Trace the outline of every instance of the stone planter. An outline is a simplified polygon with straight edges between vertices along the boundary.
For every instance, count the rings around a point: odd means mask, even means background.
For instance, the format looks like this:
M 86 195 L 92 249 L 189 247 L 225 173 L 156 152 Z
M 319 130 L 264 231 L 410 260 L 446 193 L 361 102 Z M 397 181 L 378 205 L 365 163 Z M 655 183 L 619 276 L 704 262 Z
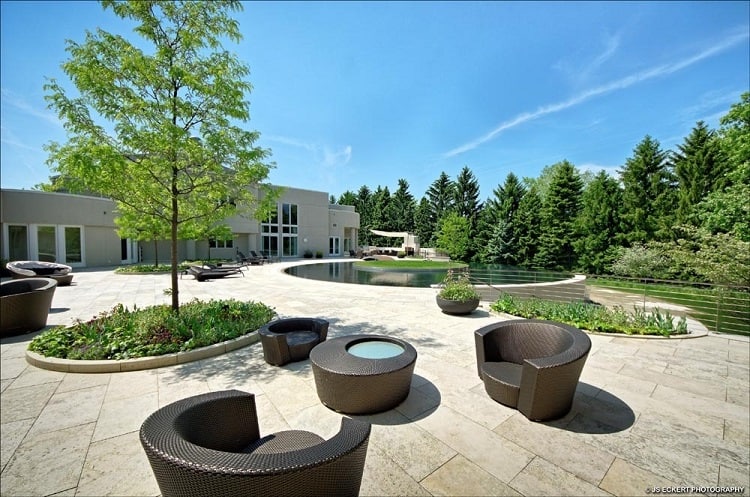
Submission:
M 479 299 L 475 299 L 467 301 L 456 301 L 443 299 L 438 295 L 436 298 L 437 305 L 441 308 L 442 312 L 452 315 L 467 315 L 474 311 L 479 306 Z

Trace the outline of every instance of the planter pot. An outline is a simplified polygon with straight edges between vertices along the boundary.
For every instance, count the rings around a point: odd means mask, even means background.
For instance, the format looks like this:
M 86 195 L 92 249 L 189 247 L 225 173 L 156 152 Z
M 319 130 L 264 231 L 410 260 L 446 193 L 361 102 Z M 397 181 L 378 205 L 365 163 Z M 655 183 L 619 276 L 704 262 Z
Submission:
M 436 296 L 436 301 L 438 305 L 444 313 L 452 315 L 467 315 L 474 311 L 479 306 L 479 299 L 475 299 L 467 301 L 455 301 L 443 299 L 439 296 Z

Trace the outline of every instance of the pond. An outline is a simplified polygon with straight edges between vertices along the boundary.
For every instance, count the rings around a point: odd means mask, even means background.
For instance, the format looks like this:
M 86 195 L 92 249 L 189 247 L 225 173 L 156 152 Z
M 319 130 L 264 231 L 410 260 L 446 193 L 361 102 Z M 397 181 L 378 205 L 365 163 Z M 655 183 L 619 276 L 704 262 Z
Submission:
M 382 269 L 358 267 L 353 262 L 334 262 L 299 265 L 288 268 L 284 271 L 293 276 L 322 281 L 358 284 L 426 288 L 442 282 L 447 272 L 446 270 L 420 270 Z M 492 285 L 535 283 L 565 279 L 570 275 L 560 273 L 531 271 L 505 266 L 490 266 L 471 264 L 472 274 L 482 278 L 485 274 Z

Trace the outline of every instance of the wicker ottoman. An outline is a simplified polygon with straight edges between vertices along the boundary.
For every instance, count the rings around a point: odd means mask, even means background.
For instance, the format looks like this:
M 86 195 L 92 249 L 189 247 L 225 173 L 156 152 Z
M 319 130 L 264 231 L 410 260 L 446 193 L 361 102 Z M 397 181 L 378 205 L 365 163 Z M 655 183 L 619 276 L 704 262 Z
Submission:
M 352 335 L 329 340 L 318 345 L 311 351 L 310 356 L 317 392 L 322 403 L 335 411 L 351 414 L 364 414 L 380 412 L 393 408 L 405 400 L 409 393 L 417 353 L 413 346 L 404 341 L 395 338 L 377 335 Z

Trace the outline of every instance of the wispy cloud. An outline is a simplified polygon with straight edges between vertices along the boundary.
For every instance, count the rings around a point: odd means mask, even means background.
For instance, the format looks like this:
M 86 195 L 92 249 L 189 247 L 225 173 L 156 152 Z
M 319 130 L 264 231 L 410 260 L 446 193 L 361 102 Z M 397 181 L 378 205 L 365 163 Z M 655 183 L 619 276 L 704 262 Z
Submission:
M 313 156 L 312 161 L 317 165 L 329 168 L 337 167 L 346 165 L 350 161 L 352 154 L 352 148 L 350 144 L 339 148 L 332 148 L 326 145 L 320 145 L 303 141 L 288 137 L 272 135 L 265 137 L 267 140 L 302 149 L 309 151 Z
M 748 39 L 748 32 L 744 32 L 730 36 L 718 43 L 701 51 L 694 55 L 673 63 L 661 65 L 582 92 L 564 101 L 541 107 L 532 112 L 525 112 L 503 123 L 484 135 L 478 138 L 453 149 L 443 154 L 444 159 L 453 157 L 474 149 L 491 140 L 504 131 L 544 116 L 562 111 L 580 104 L 593 98 L 632 86 L 641 82 L 675 73 L 724 51 Z
M 40 119 L 60 128 L 63 128 L 63 124 L 54 113 L 46 109 L 41 109 L 34 107 L 21 97 L 9 90 L 2 88 L 0 91 L 3 105 L 9 105 L 33 117 Z

